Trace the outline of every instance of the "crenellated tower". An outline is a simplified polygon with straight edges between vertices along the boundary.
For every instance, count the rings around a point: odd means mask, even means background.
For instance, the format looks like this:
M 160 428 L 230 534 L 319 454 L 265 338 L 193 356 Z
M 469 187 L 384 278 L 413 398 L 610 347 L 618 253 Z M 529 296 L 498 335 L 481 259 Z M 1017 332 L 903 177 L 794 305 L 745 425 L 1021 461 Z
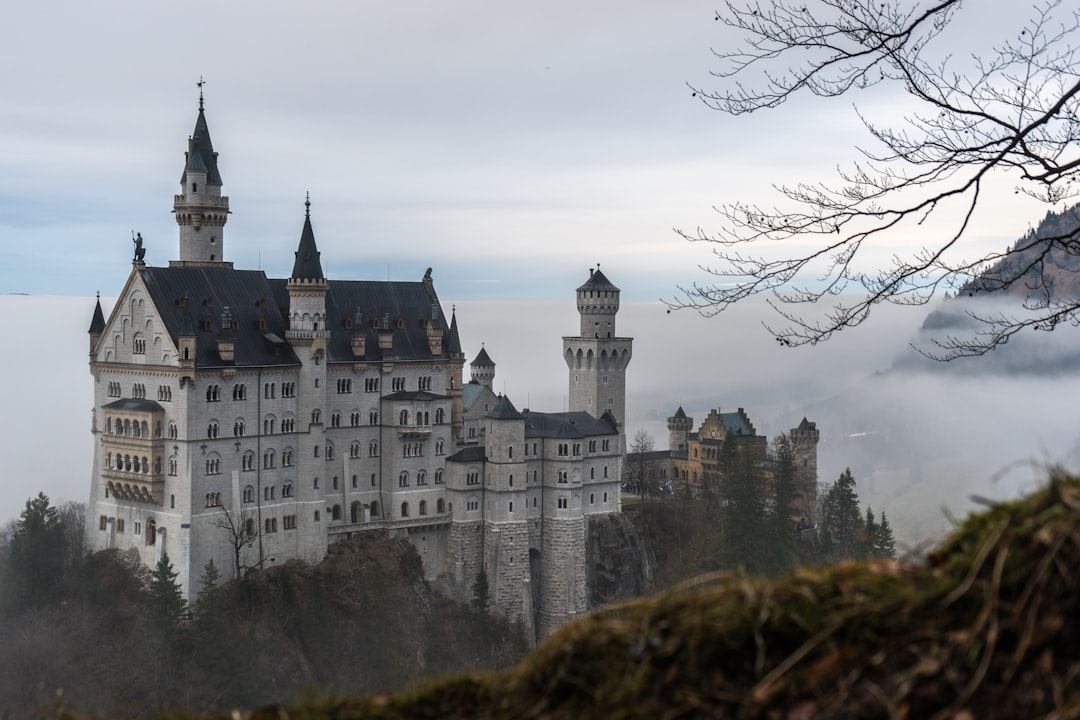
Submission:
M 189 139 L 181 181 L 181 193 L 174 197 L 174 215 L 179 228 L 179 260 L 169 262 L 171 266 L 200 265 L 231 265 L 224 262 L 224 229 L 229 213 L 228 197 L 221 195 L 222 181 L 218 168 L 218 155 L 213 148 L 204 111 L 203 95 L 200 89 L 199 108 L 195 128 Z
M 800 514 L 808 525 L 813 526 L 816 522 L 817 490 L 817 450 L 820 434 L 814 422 L 809 421 L 804 417 L 799 425 L 789 431 L 794 453 L 796 477 L 801 487 L 800 500 Z
M 482 385 L 490 390 L 492 389 L 496 366 L 483 345 L 481 350 L 476 357 L 470 364 L 471 376 L 471 381 Z
M 667 419 L 667 426 L 669 433 L 669 450 L 673 452 L 687 452 L 688 448 L 688 441 L 693 425 L 693 418 L 686 415 L 681 405 L 677 410 L 675 414 Z
M 598 267 L 591 270 L 588 281 L 577 289 L 576 296 L 580 320 L 580 335 L 576 337 L 563 337 L 564 357 L 569 369 L 569 411 L 585 411 L 598 418 L 611 411 L 620 430 L 624 432 L 626 370 L 632 355 L 632 339 L 618 337 L 616 331 L 616 316 L 619 310 L 620 290 L 605 277 Z

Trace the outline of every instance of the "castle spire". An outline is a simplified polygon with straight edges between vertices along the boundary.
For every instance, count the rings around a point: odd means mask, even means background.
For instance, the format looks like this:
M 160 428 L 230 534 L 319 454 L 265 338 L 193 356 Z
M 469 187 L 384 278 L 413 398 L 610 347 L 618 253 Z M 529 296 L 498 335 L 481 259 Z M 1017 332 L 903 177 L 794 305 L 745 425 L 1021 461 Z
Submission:
M 295 254 L 294 266 L 291 276 L 291 280 L 325 280 L 321 265 L 320 253 L 317 248 L 311 223 L 310 208 L 310 194 L 308 194 L 305 201 L 305 220 L 298 248 Z
M 203 80 L 199 80 L 199 106 L 194 130 L 189 139 L 181 181 L 181 193 L 174 197 L 174 214 L 180 230 L 180 245 L 179 264 L 197 264 L 222 263 L 224 258 L 224 242 L 223 231 L 229 212 L 228 198 L 221 195 L 222 181 L 218 166 L 218 153 L 214 151 L 204 111 Z

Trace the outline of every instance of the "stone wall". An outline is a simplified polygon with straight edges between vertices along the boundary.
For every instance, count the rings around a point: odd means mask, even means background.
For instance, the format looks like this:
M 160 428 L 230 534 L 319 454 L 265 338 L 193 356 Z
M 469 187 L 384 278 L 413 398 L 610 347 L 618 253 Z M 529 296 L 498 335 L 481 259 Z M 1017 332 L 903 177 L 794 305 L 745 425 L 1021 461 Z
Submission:
M 619 513 L 586 516 L 586 572 L 588 591 L 589 607 L 593 608 L 613 601 L 629 599 L 645 595 L 653 589 L 655 558 L 651 547 L 640 531 L 627 516 Z

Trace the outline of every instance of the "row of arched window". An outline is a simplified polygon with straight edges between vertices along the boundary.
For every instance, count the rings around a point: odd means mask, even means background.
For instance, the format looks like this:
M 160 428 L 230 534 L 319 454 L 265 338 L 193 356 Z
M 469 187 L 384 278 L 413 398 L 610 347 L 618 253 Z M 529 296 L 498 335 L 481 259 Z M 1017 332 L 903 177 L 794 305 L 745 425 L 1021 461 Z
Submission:
M 105 469 L 125 472 L 146 474 L 150 474 L 150 464 L 149 459 L 145 456 L 140 457 L 127 454 L 114 454 L 110 452 L 106 456 L 104 462 Z M 162 470 L 162 462 L 161 458 L 157 458 L 154 463 L 154 472 L 159 475 Z

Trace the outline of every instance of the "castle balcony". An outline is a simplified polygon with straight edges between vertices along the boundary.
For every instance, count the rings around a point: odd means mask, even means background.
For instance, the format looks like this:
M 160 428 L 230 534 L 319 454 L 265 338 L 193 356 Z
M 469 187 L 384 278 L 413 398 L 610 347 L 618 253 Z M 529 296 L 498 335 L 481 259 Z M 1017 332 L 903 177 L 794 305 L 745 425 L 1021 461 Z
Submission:
M 367 522 L 349 523 L 334 523 L 328 526 L 327 530 L 328 536 L 340 536 L 353 533 L 379 530 L 383 531 L 388 530 L 448 526 L 452 519 L 452 512 L 395 519 L 375 519 Z
M 111 469 L 102 470 L 102 478 L 110 496 L 126 501 L 158 505 L 163 505 L 165 479 L 163 475 L 138 472 L 133 472 Z
M 430 425 L 402 425 L 397 427 L 397 433 L 398 437 L 427 437 L 431 435 L 432 429 Z
M 317 340 L 321 339 L 328 340 L 330 337 L 330 332 L 321 330 L 317 331 L 313 330 L 295 330 L 291 329 L 286 331 L 286 340 Z

